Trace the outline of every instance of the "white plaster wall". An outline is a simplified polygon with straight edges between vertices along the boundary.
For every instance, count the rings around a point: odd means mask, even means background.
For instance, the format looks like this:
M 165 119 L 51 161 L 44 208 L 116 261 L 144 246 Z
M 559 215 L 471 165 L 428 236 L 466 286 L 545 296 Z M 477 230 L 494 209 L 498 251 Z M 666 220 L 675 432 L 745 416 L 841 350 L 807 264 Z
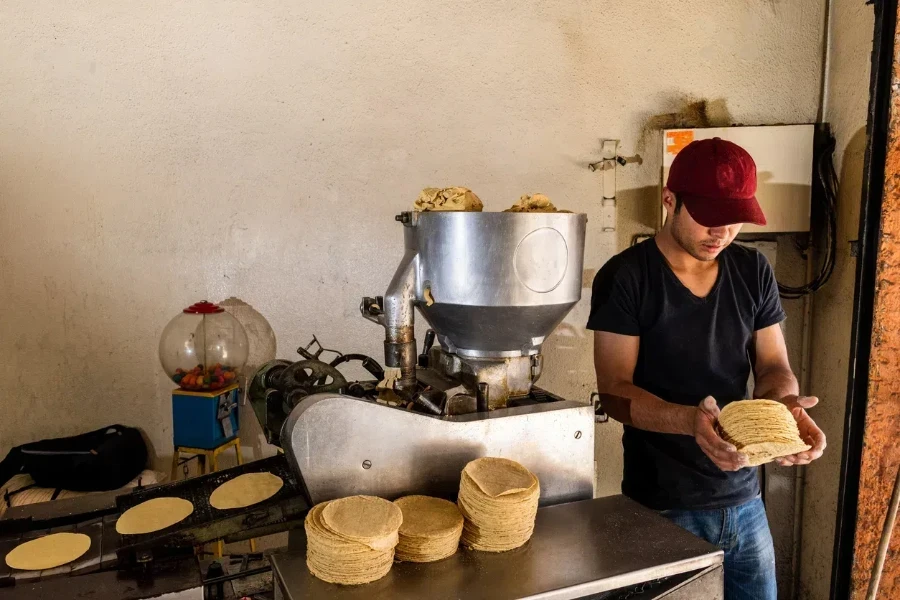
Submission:
M 836 140 L 835 164 L 840 180 L 838 204 L 838 258 L 832 280 L 815 296 L 811 348 L 811 391 L 822 400 L 812 414 L 827 435 L 829 447 L 823 457 L 808 467 L 804 498 L 801 567 L 801 598 L 813 600 L 829 597 L 840 463 L 847 390 L 850 334 L 855 283 L 856 259 L 850 256 L 849 241 L 857 239 L 863 168 L 873 30 L 874 25 L 873 8 L 855 0 L 833 0 L 832 11 L 825 119 L 831 123 Z
M 144 426 L 162 459 L 171 451 L 170 387 L 160 370 L 155 348 L 163 326 L 180 308 L 200 299 L 240 298 L 265 315 L 275 330 L 282 357 L 316 333 L 327 346 L 379 355 L 382 332 L 358 316 L 359 297 L 384 291 L 401 253 L 401 232 L 393 218 L 427 185 L 469 185 L 496 211 L 526 193 L 542 191 L 563 207 L 589 213 L 587 291 L 593 272 L 655 213 L 659 136 L 646 128 L 656 115 L 681 111 L 689 98 L 709 100 L 739 123 L 809 122 L 817 115 L 824 0 L 685 0 L 616 2 L 507 0 L 414 2 L 403 0 L 133 2 L 8 0 L 0 4 L 0 384 L 0 452 L 30 439 L 74 433 L 114 421 Z M 586 400 L 594 387 L 590 337 L 585 331 L 588 291 L 547 348 L 545 386 L 567 397 Z M 597 230 L 600 178 L 585 165 L 598 157 L 601 137 L 621 138 L 623 154 L 641 153 L 643 164 L 620 169 L 620 231 L 606 235 Z M 599 493 L 618 492 L 621 464 L 618 427 L 598 427 Z

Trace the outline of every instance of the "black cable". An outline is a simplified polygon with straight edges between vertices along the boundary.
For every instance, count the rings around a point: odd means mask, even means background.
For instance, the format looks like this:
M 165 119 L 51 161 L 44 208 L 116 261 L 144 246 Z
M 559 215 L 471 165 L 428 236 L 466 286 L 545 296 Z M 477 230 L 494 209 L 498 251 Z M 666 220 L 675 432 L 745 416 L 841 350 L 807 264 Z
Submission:
M 781 297 L 785 299 L 798 299 L 815 292 L 823 287 L 831 277 L 835 268 L 837 249 L 837 200 L 838 180 L 833 161 L 833 154 L 836 144 L 835 139 L 828 133 L 828 138 L 816 162 L 816 171 L 821 187 L 820 193 L 814 195 L 822 204 L 822 212 L 824 219 L 826 253 L 818 272 L 811 281 L 796 287 L 779 283 L 778 286 Z M 812 259 L 807 255 L 807 261 Z

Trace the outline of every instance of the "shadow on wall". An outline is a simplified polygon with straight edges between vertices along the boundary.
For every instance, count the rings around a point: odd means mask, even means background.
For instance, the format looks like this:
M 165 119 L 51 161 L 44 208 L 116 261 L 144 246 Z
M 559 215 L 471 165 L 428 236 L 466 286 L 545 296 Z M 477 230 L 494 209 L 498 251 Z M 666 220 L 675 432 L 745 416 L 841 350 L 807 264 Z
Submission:
M 649 115 L 644 119 L 644 123 L 638 135 L 637 151 L 644 153 L 659 153 L 659 132 L 666 129 L 716 127 L 722 127 L 734 124 L 724 98 L 711 100 L 682 95 L 669 98 L 662 103 L 673 107 L 671 111 L 664 113 Z
M 243 394 L 239 408 L 240 432 L 243 449 L 252 449 L 250 460 L 257 460 L 274 455 L 277 451 L 275 447 L 265 442 L 265 437 L 247 397 L 247 392 L 252 377 L 262 365 L 277 358 L 277 340 L 273 329 L 267 319 L 250 305 L 234 296 L 218 303 L 241 323 L 248 337 L 249 353 L 247 362 L 240 374 L 240 378 Z
M 661 167 L 661 133 L 664 129 L 718 127 L 731 125 L 733 121 L 724 99 L 706 99 L 683 95 L 674 95 L 661 100 L 660 105 L 671 107 L 667 112 L 645 115 L 642 119 L 643 124 L 637 135 L 635 152 L 644 157 L 645 164 L 660 169 L 656 185 L 638 188 L 617 190 L 617 248 L 621 250 L 631 245 L 634 236 L 652 234 L 660 225 Z
M 130 294 L 126 302 L 114 296 L 116 287 L 101 278 L 89 255 L 93 248 L 76 248 L 64 253 L 51 243 L 52 249 L 44 256 L 22 258 L 11 245 L 0 247 L 0 265 L 5 291 L 0 292 L 0 304 L 13 308 L 3 321 L 4 331 L 0 344 L 4 362 L 0 370 L 5 376 L 0 387 L 0 408 L 4 417 L 0 420 L 0 457 L 4 456 L 12 446 L 44 439 L 76 435 L 116 423 L 139 428 L 147 445 L 149 466 L 153 467 L 158 450 L 148 434 L 148 423 L 154 423 L 149 429 L 158 427 L 156 347 L 140 355 L 122 352 L 123 338 L 140 335 L 141 328 L 147 325 L 140 317 L 153 311 L 141 293 Z M 30 166 L 47 185 L 73 188 L 73 184 L 62 174 L 39 163 Z M 60 237 L 50 219 L 46 223 L 31 222 L 32 237 L 39 240 L 56 240 Z M 6 182 L 0 178 L 0 196 L 8 198 L 10 207 L 26 203 L 16 194 L 6 194 Z M 135 367 L 150 363 L 152 368 Z M 16 169 L 0 169 L 11 173 Z
M 592 393 L 596 388 L 593 360 L 593 334 L 578 322 L 588 318 L 578 307 L 569 318 L 576 324 L 562 323 L 544 343 L 546 374 L 538 384 L 568 400 L 588 402 Z M 594 447 L 595 463 L 595 497 L 602 497 L 621 493 L 621 478 L 623 463 L 621 440 L 622 425 L 611 420 L 595 427 Z
M 621 251 L 631 245 L 634 236 L 653 234 L 660 225 L 661 195 L 659 185 L 620 190 L 617 194 L 617 249 Z M 592 280 L 585 279 L 583 284 L 590 288 Z

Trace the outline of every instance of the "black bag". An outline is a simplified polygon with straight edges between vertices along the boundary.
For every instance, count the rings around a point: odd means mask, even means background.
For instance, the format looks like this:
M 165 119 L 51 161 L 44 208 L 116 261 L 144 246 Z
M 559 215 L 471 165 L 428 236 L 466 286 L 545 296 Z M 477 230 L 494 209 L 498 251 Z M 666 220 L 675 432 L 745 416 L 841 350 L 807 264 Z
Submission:
M 113 425 L 95 431 L 71 437 L 43 440 L 13 448 L 0 465 L 0 487 L 20 471 L 30 474 L 37 486 L 85 492 L 113 490 L 122 487 L 137 476 L 145 467 L 147 460 L 147 448 L 138 429 L 118 425 Z

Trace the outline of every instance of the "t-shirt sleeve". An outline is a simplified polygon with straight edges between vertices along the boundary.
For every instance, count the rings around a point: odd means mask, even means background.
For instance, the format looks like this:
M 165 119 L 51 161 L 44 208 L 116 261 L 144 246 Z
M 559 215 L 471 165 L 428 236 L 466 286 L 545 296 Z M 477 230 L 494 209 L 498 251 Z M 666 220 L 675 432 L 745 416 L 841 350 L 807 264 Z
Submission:
M 763 255 L 759 254 L 758 270 L 760 285 L 760 303 L 755 318 L 755 330 L 760 330 L 784 321 L 786 316 L 781 304 L 777 282 L 771 265 Z
M 619 257 L 614 257 L 603 266 L 595 277 L 592 288 L 591 310 L 587 325 L 588 330 L 603 331 L 624 335 L 635 336 L 640 335 L 638 314 L 639 306 L 639 289 L 636 279 L 627 267 L 621 263 Z

